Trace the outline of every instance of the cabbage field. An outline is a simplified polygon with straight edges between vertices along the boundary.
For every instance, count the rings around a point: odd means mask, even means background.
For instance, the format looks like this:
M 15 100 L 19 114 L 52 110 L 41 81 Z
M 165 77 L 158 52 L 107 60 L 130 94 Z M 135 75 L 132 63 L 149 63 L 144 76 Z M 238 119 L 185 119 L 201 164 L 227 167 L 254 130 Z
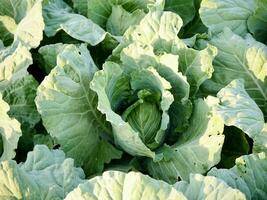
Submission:
M 218 200 L 267 199 L 267 13 L 267 0 L 0 0 L 0 200 L 185 200 Z

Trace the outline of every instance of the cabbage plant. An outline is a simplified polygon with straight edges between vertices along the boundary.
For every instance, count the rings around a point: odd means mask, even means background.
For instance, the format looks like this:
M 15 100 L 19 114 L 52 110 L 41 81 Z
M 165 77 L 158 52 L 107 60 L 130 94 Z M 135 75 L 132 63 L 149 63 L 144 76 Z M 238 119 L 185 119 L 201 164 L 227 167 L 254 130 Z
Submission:
M 0 0 L 0 199 L 11 200 L 17 199 L 28 200 L 77 200 L 116 200 L 125 199 L 140 200 L 207 199 L 211 200 L 222 199 L 267 199 L 267 124 L 267 82 L 266 11 L 267 5 L 265 0 L 124 0 Z

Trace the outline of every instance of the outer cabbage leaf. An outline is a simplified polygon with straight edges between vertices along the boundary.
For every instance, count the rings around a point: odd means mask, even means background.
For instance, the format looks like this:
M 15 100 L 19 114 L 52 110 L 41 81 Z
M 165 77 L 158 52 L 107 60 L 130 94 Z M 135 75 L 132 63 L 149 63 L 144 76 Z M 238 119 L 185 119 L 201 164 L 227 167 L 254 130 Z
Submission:
M 217 110 L 224 120 L 224 123 L 228 126 L 236 126 L 244 132 L 250 137 L 253 138 L 262 131 L 264 124 L 264 118 L 263 114 L 255 102 L 250 97 L 246 91 L 244 87 L 244 81 L 240 80 L 233 80 L 232 82 L 222 89 L 221 89 L 217 95 L 220 101 L 220 105 L 218 106 Z
M 267 41 L 267 36 L 266 38 L 267 30 L 266 32 L 267 26 L 267 2 L 264 0 L 257 0 L 258 7 L 257 8 L 251 16 L 249 17 L 247 22 L 249 31 L 251 32 L 256 39 L 262 42 L 266 43 Z
M 199 11 L 202 0 L 194 0 L 194 5 L 196 12 L 195 10 L 195 15 L 192 21 L 191 21 L 185 26 L 184 27 L 182 33 L 181 32 L 180 36 L 181 34 L 183 38 L 197 37 L 202 35 L 200 34 L 206 34 L 204 33 L 208 32 L 208 28 L 204 25 L 200 17 Z
M 224 123 L 228 126 L 235 126 L 240 129 L 250 137 L 254 140 L 253 151 L 256 152 L 267 151 L 267 134 L 264 128 L 267 124 L 264 124 L 264 117 L 262 112 L 255 102 L 250 97 L 246 91 L 244 87 L 244 81 L 240 80 L 234 80 L 228 85 L 224 88 L 220 90 L 220 91 L 217 95 L 220 100 L 220 104 L 217 109 L 217 111 L 221 116 L 224 120 Z
M 32 64 L 32 58 L 30 53 L 27 48 L 20 43 L 16 43 L 18 44 L 13 44 L 13 45 L 6 48 L 3 48 L 0 52 L 0 90 L 2 90 L 6 88 L 10 83 L 23 77 L 28 74 L 27 69 L 30 64 Z
M 200 15 L 204 23 L 209 29 L 213 33 L 217 34 L 223 31 L 224 27 L 228 27 L 235 33 L 241 36 L 245 36 L 249 32 L 253 34 L 254 38 L 260 41 L 265 42 L 267 41 L 266 33 L 267 22 L 266 24 L 267 18 L 266 12 L 267 10 L 267 4 L 265 0 L 247 0 L 244 4 L 244 1 L 240 0 L 203 0 L 201 6 L 200 11 Z
M 130 90 L 136 91 L 144 89 L 158 91 L 161 97 L 160 106 L 162 113 L 160 127 L 156 134 L 155 139 L 152 144 L 152 146 L 161 144 L 164 137 L 164 133 L 168 127 L 169 119 L 167 112 L 173 100 L 173 96 L 167 90 L 171 88 L 170 84 L 159 75 L 153 68 L 135 70 L 130 74 L 131 80 L 123 71 L 123 67 L 120 67 L 117 63 L 107 62 L 104 65 L 102 70 L 96 73 L 91 83 L 91 89 L 97 93 L 99 101 L 98 102 L 98 108 L 102 113 L 106 115 L 106 118 L 112 125 L 115 142 L 127 152 L 132 155 L 145 156 L 150 157 L 157 160 L 159 157 L 147 147 L 141 139 L 138 131 L 134 130 L 129 123 L 125 122 L 121 116 L 114 111 L 121 103 L 129 101 L 131 95 L 133 95 Z M 156 125 L 149 121 L 151 127 Z M 145 119 L 143 114 L 141 117 Z M 142 122 L 146 124 L 146 121 Z
M 7 46 L 11 43 L 13 36 L 15 42 L 20 42 L 28 48 L 36 48 L 40 43 L 43 37 L 42 33 L 44 28 L 44 24 L 42 14 L 42 0 L 23 0 L 19 1 L 11 0 L 5 0 L 1 2 L 0 17 L 0 32 L 4 33 L 4 42 L 7 41 Z
M 6 0 L 2 0 L 2 2 L 1 2 L 3 6 L 1 6 L 0 11 L 0 12 L 2 16 L 5 15 L 14 18 L 14 19 L 16 22 L 17 23 L 22 20 L 25 16 L 27 12 L 27 8 L 28 6 L 31 7 L 34 1 L 24 1 Z
M 106 27 L 107 31 L 113 35 L 119 36 L 123 35 L 128 28 L 132 25 L 138 24 L 145 14 L 142 10 L 137 10 L 132 13 L 130 13 L 123 8 L 122 6 L 118 5 L 114 6 L 112 6 L 112 12 L 107 21 Z
M 43 9 L 43 13 L 45 22 L 45 34 L 49 37 L 54 36 L 59 30 L 63 30 L 72 37 L 81 41 L 86 42 L 94 46 L 101 42 L 105 39 L 106 33 L 102 28 L 89 19 L 81 15 L 73 13 L 72 9 L 67 4 L 62 1 L 55 0 L 51 0 Z
M 171 11 L 178 14 L 183 20 L 183 22 L 184 26 L 190 22 L 191 21 L 192 21 L 196 13 L 195 2 L 195 0 L 186 0 L 188 1 L 180 0 L 165 0 L 165 3 L 164 10 Z
M 247 199 L 265 199 L 267 195 L 267 185 L 266 187 L 267 179 L 267 162 L 266 154 L 262 152 L 263 153 L 256 154 L 246 155 L 236 159 L 236 165 L 232 168 L 228 170 L 226 169 L 220 169 L 214 168 L 207 174 L 210 175 L 215 176 L 221 179 L 227 183 L 230 187 L 236 188 L 243 192 L 246 196 Z
M 13 159 L 15 155 L 15 150 L 17 147 L 18 142 L 20 135 L 21 137 L 20 123 L 15 119 L 11 119 L 7 114 L 10 108 L 8 104 L 2 99 L 2 94 L 0 92 L 0 139 L 1 145 L 0 143 L 1 148 L 1 152 L 0 161 Z
M 63 50 L 68 44 L 58 43 L 54 44 L 52 44 L 43 46 L 39 48 L 38 53 L 41 54 L 41 64 L 47 74 L 49 74 L 52 69 L 56 66 L 57 62 L 57 55 L 61 53 Z
M 37 111 L 36 106 L 34 101 L 36 94 L 37 88 L 39 84 L 31 75 L 25 75 L 25 76 L 14 81 L 9 82 L 9 84 L 1 91 L 3 95 L 3 99 L 9 104 L 10 108 L 9 115 L 17 119 L 21 124 L 22 136 L 19 141 L 18 149 L 20 150 L 27 151 L 31 150 L 33 146 L 33 136 L 35 132 L 35 126 L 40 120 L 40 116 Z
M 86 173 L 90 174 L 102 171 L 104 163 L 108 163 L 111 159 L 120 158 L 121 153 L 105 140 L 109 140 L 108 136 L 111 132 L 110 126 L 106 121 L 104 116 L 96 109 L 97 101 L 97 96 L 89 87 L 92 78 L 97 69 L 85 45 L 78 47 L 74 45 L 69 45 L 57 56 L 57 65 L 50 73 L 41 84 L 37 91 L 36 103 L 38 111 L 41 115 L 44 125 L 52 137 L 54 137 L 66 154 L 74 159 L 79 164 L 84 167 Z
M 0 198 L 7 200 L 19 199 L 36 200 L 36 199 L 47 200 L 62 199 L 79 184 L 83 182 L 84 174 L 81 168 L 75 168 L 73 159 L 67 158 L 66 160 L 64 153 L 59 150 L 54 150 L 50 151 L 45 145 L 36 145 L 33 151 L 29 153 L 25 163 L 17 164 L 14 160 L 1 162 L 0 167 L 0 173 L 1 177 L 0 186 Z
M 31 75 L 27 75 L 22 78 L 10 84 L 2 91 L 3 97 L 4 100 L 9 104 L 10 108 L 9 115 L 15 118 L 23 125 L 21 126 L 25 125 L 29 127 L 29 128 L 33 128 L 40 120 L 40 116 L 36 109 L 35 103 L 34 100 L 36 96 L 36 92 L 39 84 Z
M 183 41 L 178 38 L 177 35 L 183 24 L 182 19 L 176 14 L 171 12 L 165 11 L 165 12 L 158 10 L 152 10 L 144 17 L 138 25 L 132 26 L 126 31 L 124 36 L 124 40 L 122 44 L 127 43 L 135 42 L 139 42 L 146 45 L 152 45 L 157 51 L 156 46 L 161 50 L 165 50 L 167 48 L 163 45 L 167 45 L 168 49 L 174 49 L 186 47 Z
M 248 33 L 247 20 L 253 13 L 257 7 L 256 2 L 258 0 L 246 0 L 246 3 L 242 0 L 203 0 L 199 12 L 200 12 L 200 16 L 204 24 L 208 27 L 211 32 L 216 34 L 222 32 L 224 29 L 224 27 L 228 27 L 235 33 L 239 35 L 244 36 Z M 226 39 L 224 42 L 228 43 Z
M 20 22 L 17 27 L 15 34 L 14 41 L 19 41 L 29 48 L 34 48 L 38 47 L 43 37 L 44 23 L 42 13 L 42 0 L 36 0 L 35 3 L 32 8 L 28 11 L 26 16 Z
M 120 54 L 123 49 L 132 43 L 138 43 L 146 46 L 147 44 L 149 49 L 152 45 L 155 54 L 159 55 L 165 52 L 174 52 L 178 49 L 187 47 L 185 43 L 177 37 L 177 35 L 183 24 L 182 20 L 179 16 L 174 13 L 170 12 L 165 12 L 156 9 L 151 11 L 143 18 L 139 24 L 129 27 L 125 33 L 121 43 L 114 49 L 110 60 L 116 61 L 120 59 Z
M 36 93 L 38 82 L 29 74 L 27 70 L 29 66 L 33 63 L 32 57 L 27 45 L 20 41 L 15 41 L 12 45 L 7 47 L 3 47 L 0 51 L 0 91 L 3 95 L 3 99 L 10 105 L 10 109 L 9 113 L 11 117 L 15 117 L 21 124 L 21 129 L 23 134 L 20 140 L 18 149 L 28 150 L 32 149 L 32 137 L 34 133 L 33 129 L 35 125 L 39 122 L 40 116 L 37 111 L 34 100 Z
M 267 47 L 263 44 L 256 41 L 249 35 L 244 39 L 230 31 L 229 29 L 225 29 L 223 33 L 222 33 L 217 36 L 213 37 L 210 43 L 218 48 L 218 54 L 213 63 L 215 71 L 214 72 L 211 81 L 209 79 L 204 85 L 204 90 L 208 92 L 212 92 L 216 93 L 223 87 L 229 84 L 232 80 L 237 79 L 244 79 L 245 88 L 248 93 L 258 105 L 261 109 L 261 110 L 265 112 L 266 105 L 267 99 L 267 69 L 266 65 L 267 57 Z
M 256 137 L 254 139 L 253 148 L 253 152 L 256 153 L 264 152 L 267 153 L 267 123 L 265 123 L 263 128 L 260 134 L 256 135 Z
M 8 16 L 0 16 L 0 33 L 1 37 L 0 37 L 3 42 L 7 45 L 11 44 L 13 41 L 13 34 L 15 31 L 17 27 L 16 23 L 13 18 L 12 18 Z
M 77 199 L 86 200 L 95 200 L 99 199 L 104 200 L 121 200 L 125 199 L 132 200 L 152 200 L 156 199 L 161 200 L 170 200 L 177 199 L 181 200 L 186 199 L 183 194 L 177 191 L 170 185 L 162 181 L 153 179 L 148 176 L 142 174 L 138 172 L 125 173 L 117 171 L 108 171 L 103 173 L 103 175 L 95 177 L 80 185 L 70 193 L 66 196 L 65 200 L 73 200 Z
M 132 1 L 126 0 L 107 0 L 109 1 L 103 0 L 72 0 L 74 5 L 74 8 L 78 10 L 79 13 L 87 17 L 102 27 L 105 28 L 108 20 L 112 14 L 114 7 L 119 6 L 120 6 L 126 11 L 129 13 L 132 13 L 136 11 L 139 12 L 142 10 L 147 11 L 147 7 L 149 4 L 153 4 L 157 1 L 155 0 L 130 0 Z
M 223 181 L 214 177 L 210 176 L 203 176 L 199 174 L 191 174 L 190 177 L 189 183 L 188 183 L 184 181 L 177 182 L 174 186 L 175 187 L 177 191 L 179 191 L 185 195 L 188 199 L 201 200 L 220 200 L 224 199 L 231 200 L 241 199 L 245 200 L 246 198 L 244 194 L 238 190 L 230 187 Z
M 4 48 L 0 50 L 0 91 L 3 95 L 3 99 L 10 105 L 10 116 L 14 117 L 21 123 L 21 127 L 23 135 L 20 139 L 20 143 L 23 144 L 18 146 L 28 150 L 32 148 L 32 137 L 34 133 L 33 129 L 35 125 L 39 122 L 40 118 L 35 105 L 34 100 L 36 93 L 38 82 L 28 73 L 27 68 L 33 63 L 32 59 L 31 54 L 27 48 L 23 43 L 19 42 L 14 42 L 11 46 Z
M 170 183 L 174 183 L 179 179 L 188 180 L 190 173 L 204 173 L 206 172 L 220 161 L 220 156 L 222 147 L 224 140 L 224 135 L 222 135 L 224 123 L 222 119 L 215 111 L 215 107 L 218 103 L 218 99 L 209 96 L 205 101 L 200 99 L 196 100 L 195 105 L 188 130 L 180 135 L 177 139 L 177 142 L 171 146 L 165 145 L 158 151 L 163 153 L 164 159 L 158 162 L 154 162 L 150 159 L 147 163 L 147 167 L 150 174 L 155 178 L 164 180 Z
M 208 47 L 200 51 L 199 51 L 189 48 L 180 49 L 177 54 L 179 55 L 179 71 L 181 71 L 187 78 L 190 85 L 190 91 L 191 95 L 194 95 L 198 90 L 201 84 L 206 80 L 211 78 L 214 70 L 213 67 L 212 62 L 214 58 L 217 54 L 217 49 L 210 45 Z

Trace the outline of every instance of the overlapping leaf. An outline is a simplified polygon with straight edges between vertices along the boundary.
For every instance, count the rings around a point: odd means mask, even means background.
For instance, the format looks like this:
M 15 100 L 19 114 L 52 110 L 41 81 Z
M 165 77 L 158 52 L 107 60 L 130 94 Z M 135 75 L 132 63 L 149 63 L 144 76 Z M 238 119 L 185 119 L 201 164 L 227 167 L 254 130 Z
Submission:
M 235 33 L 241 36 L 244 36 L 248 33 L 252 33 L 255 38 L 260 41 L 265 42 L 267 41 L 266 32 L 267 22 L 267 17 L 266 13 L 267 9 L 267 2 L 264 0 L 248 0 L 245 2 L 241 0 L 235 0 L 231 1 L 227 0 L 203 0 L 201 4 L 200 15 L 204 23 L 209 29 L 213 33 L 217 34 L 224 31 L 224 27 L 228 27 Z
M 125 199 L 134 200 L 150 200 L 157 199 L 159 200 L 186 199 L 183 194 L 174 189 L 172 186 L 162 181 L 153 179 L 140 173 L 135 172 L 125 173 L 117 171 L 107 171 L 101 176 L 96 177 L 80 185 L 67 196 L 65 200 L 73 200 L 78 198 L 82 200 L 95 200 L 99 199 L 108 200 L 121 200 Z
M 229 169 L 220 169 L 214 168 L 207 174 L 210 175 L 215 176 L 224 181 L 230 186 L 238 189 L 245 194 L 247 199 L 265 199 L 267 193 L 266 188 L 266 182 L 267 178 L 266 174 L 267 170 L 266 153 L 260 153 L 258 154 L 254 154 L 243 156 L 237 159 L 236 160 L 236 164 L 233 168 Z
M 79 184 L 83 182 L 84 174 L 81 168 L 75 168 L 73 159 L 66 158 L 63 152 L 59 150 L 54 150 L 50 151 L 45 145 L 37 145 L 32 152 L 29 152 L 26 162 L 18 165 L 14 160 L 1 162 L 0 167 L 0 173 L 1 177 L 0 186 L 0 198 L 8 200 L 18 199 L 37 200 L 35 199 L 47 200 L 62 199 Z
M 102 171 L 104 164 L 115 158 L 120 158 L 121 152 L 114 148 L 108 141 L 107 136 L 112 137 L 110 125 L 106 121 L 104 116 L 96 109 L 97 103 L 97 96 L 89 87 L 92 78 L 97 69 L 85 45 L 78 47 L 74 45 L 68 45 L 57 58 L 57 65 L 44 80 L 38 88 L 36 102 L 38 110 L 42 117 L 44 125 L 48 131 L 56 140 L 67 155 L 75 159 L 75 161 L 84 167 L 86 173 L 90 174 Z
M 212 92 L 216 93 L 223 87 L 229 84 L 232 80 L 237 79 L 244 79 L 244 84 L 245 88 L 248 93 L 255 101 L 264 113 L 267 99 L 267 78 L 266 80 L 267 72 L 266 68 L 267 54 L 267 47 L 263 44 L 256 41 L 249 35 L 243 38 L 235 34 L 229 29 L 225 29 L 222 33 L 218 35 L 213 37 L 210 43 L 218 48 L 218 54 L 214 60 L 213 64 L 215 70 L 212 76 L 212 79 L 207 81 L 204 86 L 206 91 L 211 93 Z
M 14 42 L 20 42 L 28 48 L 36 48 L 40 43 L 42 39 L 43 35 L 44 24 L 42 14 L 42 0 L 36 0 L 32 1 L 28 0 L 17 1 L 11 0 L 1 0 L 0 19 L 0 25 L 1 39 L 8 45 L 10 45 L 14 39 Z
M 18 142 L 19 138 L 21 135 L 20 123 L 15 119 L 11 119 L 8 114 L 7 114 L 10 108 L 8 104 L 2 99 L 2 94 L 0 93 L 0 143 L 0 151 L 1 155 L 0 157 L 0 161 L 13 159 L 15 155 L 15 150 L 17 147 Z

